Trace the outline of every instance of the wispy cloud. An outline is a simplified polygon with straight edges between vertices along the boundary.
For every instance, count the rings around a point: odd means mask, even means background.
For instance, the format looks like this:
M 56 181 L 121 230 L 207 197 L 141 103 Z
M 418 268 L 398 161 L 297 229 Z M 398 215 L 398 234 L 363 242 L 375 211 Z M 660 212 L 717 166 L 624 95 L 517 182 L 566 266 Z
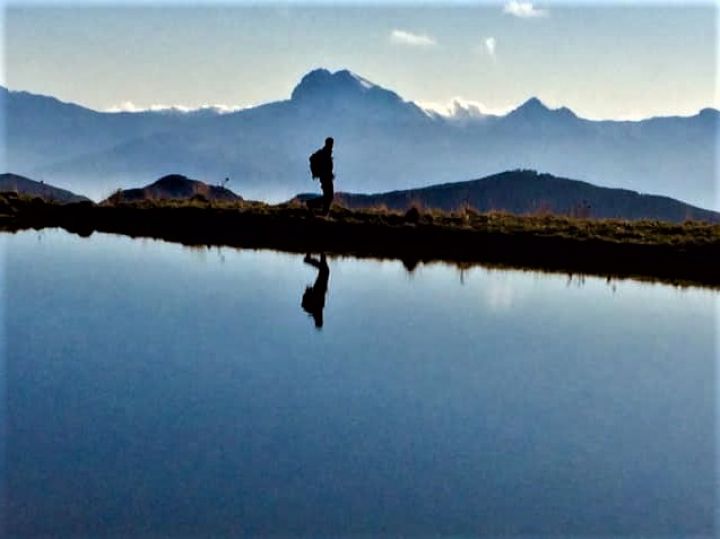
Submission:
M 390 35 L 390 41 L 397 44 L 403 45 L 425 47 L 437 45 L 437 41 L 433 37 L 423 34 L 417 34 L 402 30 L 394 29 Z
M 126 101 L 117 105 L 111 106 L 104 111 L 116 113 L 121 112 L 130 112 L 134 113 L 141 112 L 167 112 L 186 113 L 202 111 L 210 111 L 219 114 L 223 114 L 235 112 L 246 107 L 237 107 L 220 104 L 204 104 L 196 107 L 192 107 L 181 105 L 173 105 L 155 104 L 144 107 L 136 105 L 130 101 Z
M 487 53 L 493 58 L 495 58 L 496 48 L 496 39 L 493 37 L 488 37 L 484 39 L 484 46 Z
M 502 12 L 521 18 L 531 18 L 544 17 L 548 15 L 547 10 L 537 8 L 530 2 L 525 2 L 513 0 L 505 4 Z

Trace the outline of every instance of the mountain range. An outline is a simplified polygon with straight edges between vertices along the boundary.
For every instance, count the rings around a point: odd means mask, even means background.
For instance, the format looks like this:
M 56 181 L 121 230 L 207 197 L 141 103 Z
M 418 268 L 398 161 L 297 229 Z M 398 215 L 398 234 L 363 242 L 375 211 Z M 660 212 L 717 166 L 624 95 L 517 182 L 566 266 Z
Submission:
M 397 94 L 346 70 L 333 72 L 318 68 L 304 76 L 287 99 L 229 113 L 210 110 L 183 113 L 178 111 L 100 112 L 45 96 L 2 89 L 0 93 L 6 122 L 5 169 L 84 193 L 99 201 L 121 187 L 138 187 L 165 174 L 169 167 L 213 185 L 230 176 L 232 189 L 246 198 L 280 201 L 309 188 L 308 156 L 329 136 L 335 137 L 336 190 L 363 192 L 387 191 L 480 177 L 512 169 L 535 169 L 562 177 L 577 178 L 602 186 L 623 188 L 673 197 L 703 207 L 718 207 L 715 195 L 719 111 L 705 108 L 694 116 L 653 118 L 641 121 L 594 121 L 581 118 L 566 108 L 551 109 L 533 97 L 506 115 L 494 116 L 461 109 L 452 117 L 427 111 Z

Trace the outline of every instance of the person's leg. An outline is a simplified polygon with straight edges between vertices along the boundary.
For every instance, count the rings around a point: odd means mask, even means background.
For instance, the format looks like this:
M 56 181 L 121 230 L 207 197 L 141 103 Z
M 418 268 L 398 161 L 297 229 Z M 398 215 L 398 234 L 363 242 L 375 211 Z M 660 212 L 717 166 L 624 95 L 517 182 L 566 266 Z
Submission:
M 328 215 L 334 196 L 334 188 L 332 179 L 322 181 L 323 199 L 323 212 Z

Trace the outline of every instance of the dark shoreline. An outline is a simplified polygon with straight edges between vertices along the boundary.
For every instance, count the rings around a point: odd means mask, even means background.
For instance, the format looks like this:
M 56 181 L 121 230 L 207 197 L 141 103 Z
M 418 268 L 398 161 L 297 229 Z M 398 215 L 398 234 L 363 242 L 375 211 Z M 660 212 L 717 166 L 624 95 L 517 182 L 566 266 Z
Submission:
M 720 226 L 696 223 L 685 232 L 682 225 L 644 223 L 644 229 L 659 230 L 658 238 L 623 239 L 596 233 L 593 228 L 607 230 L 622 225 L 631 231 L 642 226 L 624 222 L 591 222 L 550 217 L 530 217 L 478 215 L 466 216 L 451 215 L 436 217 L 413 214 L 359 212 L 337 209 L 327 219 L 310 215 L 306 209 L 293 206 L 273 207 L 257 204 L 242 208 L 217 206 L 159 204 L 103 206 L 86 203 L 62 205 L 18 199 L 0 202 L 0 230 L 9 231 L 58 227 L 83 236 L 101 232 L 159 239 L 191 246 L 225 246 L 260 249 L 272 249 L 299 253 L 312 252 L 400 260 L 410 270 L 421 262 L 443 261 L 463 265 L 475 263 L 483 265 L 607 277 L 661 281 L 672 284 L 720 287 Z M 539 227 L 543 219 L 554 226 Z

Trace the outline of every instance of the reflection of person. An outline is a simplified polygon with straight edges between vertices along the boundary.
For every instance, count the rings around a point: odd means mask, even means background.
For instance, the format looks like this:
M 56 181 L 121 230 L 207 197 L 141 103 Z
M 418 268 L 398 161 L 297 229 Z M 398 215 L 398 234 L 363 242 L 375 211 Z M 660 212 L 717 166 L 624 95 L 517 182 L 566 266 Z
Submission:
M 305 256 L 304 262 L 318 269 L 318 274 L 314 284 L 311 286 L 307 286 L 302 298 L 301 307 L 309 314 L 313 317 L 316 328 L 321 329 L 323 325 L 323 311 L 325 304 L 325 298 L 328 286 L 329 274 L 329 267 L 324 253 L 321 253 L 319 261 L 313 258 L 309 254 Z
M 334 196 L 334 187 L 333 158 L 332 153 L 334 142 L 332 136 L 325 139 L 325 145 L 314 153 L 310 158 L 311 172 L 314 178 L 318 178 L 320 182 L 323 193 L 322 197 L 311 201 L 307 204 L 312 208 L 317 207 L 322 203 L 322 214 L 328 215 Z

